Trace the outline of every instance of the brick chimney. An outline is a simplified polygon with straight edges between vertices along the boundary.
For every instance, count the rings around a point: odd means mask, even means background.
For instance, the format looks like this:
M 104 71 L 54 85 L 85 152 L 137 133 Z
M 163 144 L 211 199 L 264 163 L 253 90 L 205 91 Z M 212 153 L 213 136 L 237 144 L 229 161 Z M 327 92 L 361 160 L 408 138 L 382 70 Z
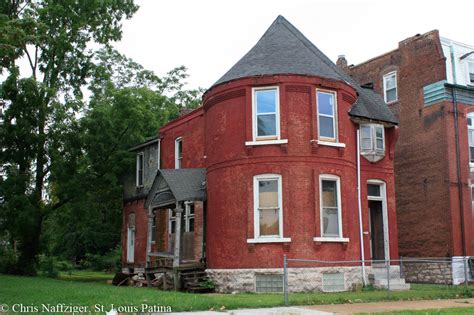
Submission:
M 339 55 L 337 61 L 336 60 L 336 65 L 341 69 L 347 72 L 348 64 L 347 59 L 346 61 L 345 55 Z

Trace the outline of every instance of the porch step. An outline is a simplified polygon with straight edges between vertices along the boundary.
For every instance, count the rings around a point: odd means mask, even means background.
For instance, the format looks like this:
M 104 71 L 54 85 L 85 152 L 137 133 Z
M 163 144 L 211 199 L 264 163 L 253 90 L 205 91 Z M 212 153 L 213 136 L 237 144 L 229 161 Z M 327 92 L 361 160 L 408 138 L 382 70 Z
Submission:
M 184 290 L 193 293 L 206 293 L 213 292 L 215 289 L 209 286 L 209 278 L 205 270 L 201 269 L 197 269 L 193 270 L 188 270 L 180 272 L 180 276 L 183 286 Z
M 381 289 L 388 289 L 388 283 L 387 278 L 389 275 L 390 281 L 390 290 L 410 290 L 410 285 L 405 282 L 405 279 L 401 278 L 399 269 L 396 267 L 390 270 L 389 274 L 387 274 L 387 269 L 383 267 L 377 268 L 372 268 L 371 272 L 368 274 L 369 282 L 375 287 Z

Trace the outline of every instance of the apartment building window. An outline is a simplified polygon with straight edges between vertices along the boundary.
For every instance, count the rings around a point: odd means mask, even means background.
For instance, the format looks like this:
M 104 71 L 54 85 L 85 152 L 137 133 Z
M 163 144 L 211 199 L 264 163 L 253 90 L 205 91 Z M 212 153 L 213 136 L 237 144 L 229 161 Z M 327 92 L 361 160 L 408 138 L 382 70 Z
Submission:
M 337 114 L 336 93 L 329 91 L 317 90 L 317 112 L 318 136 L 319 140 L 328 141 L 337 141 Z
M 278 87 L 264 87 L 260 88 L 253 88 L 253 135 L 254 141 L 265 140 L 276 140 L 280 139 L 279 95 L 279 91 Z
M 382 125 L 372 124 L 365 124 L 360 126 L 361 150 L 362 152 L 373 151 L 379 151 L 383 152 L 385 148 L 384 139 L 384 128 Z
M 182 168 L 182 139 L 181 137 L 177 137 L 175 141 L 175 169 L 178 169 Z
M 342 238 L 341 206 L 340 191 L 340 177 L 333 175 L 320 175 L 320 200 L 321 222 L 321 237 L 338 238 Z
M 469 75 L 468 82 L 469 84 L 474 85 L 474 61 L 469 61 L 468 64 L 468 77 Z
M 467 116 L 468 134 L 468 141 L 470 157 L 470 163 L 472 167 L 474 164 L 474 111 L 473 113 L 469 113 Z
M 144 183 L 144 154 L 145 153 L 141 152 L 137 154 L 136 161 L 136 186 L 138 187 L 142 187 Z
M 157 225 L 156 227 L 157 219 L 156 215 L 157 217 L 156 211 L 153 211 L 152 225 L 151 228 L 151 240 L 154 244 L 155 243 L 156 237 L 156 233 Z
M 275 174 L 266 174 L 262 175 L 254 176 L 254 223 L 255 239 L 262 238 L 282 238 L 282 198 L 281 175 Z
M 390 103 L 396 101 L 397 101 L 398 97 L 397 92 L 398 94 L 397 87 L 397 74 L 396 72 L 392 72 L 383 76 L 383 77 L 384 98 L 386 103 Z
M 185 232 L 193 232 L 194 230 L 195 210 L 194 211 L 195 208 L 193 203 L 191 203 L 187 205 L 186 204 L 184 214 Z

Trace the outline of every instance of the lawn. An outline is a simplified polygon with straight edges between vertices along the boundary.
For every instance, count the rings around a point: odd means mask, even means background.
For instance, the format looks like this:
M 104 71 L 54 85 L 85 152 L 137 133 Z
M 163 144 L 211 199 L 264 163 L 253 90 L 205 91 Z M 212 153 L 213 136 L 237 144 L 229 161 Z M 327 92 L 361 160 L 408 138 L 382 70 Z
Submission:
M 110 305 L 126 307 L 131 305 L 138 306 L 142 304 L 168 306 L 174 311 L 189 311 L 194 310 L 250 308 L 270 307 L 283 305 L 283 296 L 279 294 L 206 294 L 202 295 L 174 292 L 165 292 L 154 289 L 126 287 L 115 287 L 104 282 L 81 282 L 76 280 L 81 278 L 79 272 L 76 277 L 72 275 L 62 276 L 60 280 L 38 277 L 24 277 L 0 275 L 0 304 L 6 304 L 10 306 L 17 304 L 36 306 L 47 304 L 55 305 L 59 303 L 87 306 L 92 308 L 95 304 L 104 305 L 106 310 L 110 309 Z M 304 293 L 290 294 L 289 301 L 291 305 L 311 305 L 337 303 L 351 303 L 387 300 L 387 291 L 360 291 L 358 292 L 324 293 Z M 392 300 L 441 299 L 464 297 L 464 286 L 422 285 L 412 285 L 412 290 L 392 293 Z M 102 277 L 104 281 L 107 277 L 103 274 L 94 279 Z M 93 274 L 89 274 L 89 278 L 94 278 Z
M 73 281 L 90 282 L 106 282 L 113 279 L 114 275 L 113 273 L 100 272 L 92 271 L 76 270 L 72 270 L 74 271 L 65 272 L 61 272 L 58 278 L 61 280 Z

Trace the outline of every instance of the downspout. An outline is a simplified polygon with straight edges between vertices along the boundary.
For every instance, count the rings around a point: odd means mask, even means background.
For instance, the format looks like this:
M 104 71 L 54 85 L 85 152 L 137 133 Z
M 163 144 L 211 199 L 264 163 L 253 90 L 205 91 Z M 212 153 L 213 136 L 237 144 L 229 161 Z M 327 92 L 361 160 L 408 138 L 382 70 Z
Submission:
M 362 277 L 364 286 L 367 285 L 366 281 L 365 258 L 364 248 L 363 227 L 362 217 L 361 196 L 360 171 L 360 130 L 358 127 L 356 135 L 357 137 L 356 143 L 357 145 L 357 189 L 358 209 L 359 225 L 360 240 L 361 260 L 361 265 Z
M 456 91 L 456 86 L 457 82 L 456 73 L 455 58 L 453 45 L 451 45 L 450 48 L 453 77 L 452 95 L 454 116 L 455 139 L 456 159 L 457 182 L 458 194 L 458 198 L 461 223 L 461 234 L 462 252 L 463 256 L 466 256 L 465 232 L 464 223 L 464 211 L 462 181 L 461 171 L 460 150 L 459 136 L 458 107 Z

